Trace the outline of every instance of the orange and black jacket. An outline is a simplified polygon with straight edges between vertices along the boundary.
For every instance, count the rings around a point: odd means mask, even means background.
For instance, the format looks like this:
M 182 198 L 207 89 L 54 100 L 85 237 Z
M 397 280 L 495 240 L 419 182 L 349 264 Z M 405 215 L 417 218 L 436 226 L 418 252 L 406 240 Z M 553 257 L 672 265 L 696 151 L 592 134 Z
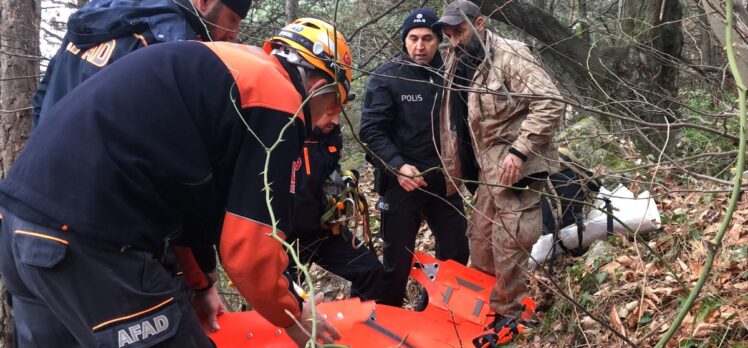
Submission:
M 149 46 L 131 53 L 85 81 L 62 99 L 50 110 L 51 116 L 39 125 L 5 180 L 0 183 L 0 205 L 22 218 L 119 246 L 159 253 L 174 239 L 187 246 L 218 245 L 223 266 L 240 292 L 258 312 L 275 325 L 286 327 L 294 323 L 285 311 L 300 316 L 301 303 L 284 273 L 288 260 L 281 244 L 269 235 L 273 229 L 267 201 L 271 203 L 279 236 L 285 237 L 293 219 L 294 168 L 300 165 L 299 155 L 304 136 L 303 116 L 295 117 L 305 96 L 297 75 L 289 76 L 281 63 L 258 48 L 227 43 L 205 43 L 186 41 Z M 270 184 L 271 191 L 263 190 L 264 174 Z M 268 161 L 266 149 L 275 146 Z
M 321 230 L 320 218 L 324 213 L 326 202 L 323 190 L 326 180 L 333 171 L 340 169 L 339 161 L 341 156 L 342 144 L 342 136 L 340 127 L 336 126 L 329 134 L 325 134 L 315 127 L 305 141 L 302 150 L 301 165 L 296 174 L 297 182 L 295 202 L 296 207 L 292 232 L 288 237 L 288 241 L 308 237 L 317 237 Z

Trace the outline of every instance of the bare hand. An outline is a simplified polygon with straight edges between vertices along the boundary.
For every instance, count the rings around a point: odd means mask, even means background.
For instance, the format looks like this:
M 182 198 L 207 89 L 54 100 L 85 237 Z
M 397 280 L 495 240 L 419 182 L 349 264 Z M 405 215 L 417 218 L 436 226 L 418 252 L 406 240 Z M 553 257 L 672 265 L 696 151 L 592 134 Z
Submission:
M 286 332 L 294 341 L 299 347 L 304 347 L 311 338 L 309 335 L 312 331 L 312 313 L 316 313 L 316 330 L 317 340 L 325 344 L 330 344 L 341 338 L 340 334 L 335 327 L 324 318 L 324 315 L 316 311 L 312 306 L 310 301 L 306 301 L 303 306 L 302 314 L 299 322 L 286 329 Z M 315 303 L 320 303 L 324 297 L 323 293 L 315 295 Z
M 521 171 L 524 161 L 519 157 L 511 153 L 508 153 L 505 158 L 502 165 L 499 169 L 499 183 L 506 186 L 510 186 L 516 183 L 522 178 Z
M 419 170 L 415 167 L 409 164 L 405 164 L 400 167 L 399 171 L 401 175 L 397 175 L 398 182 L 403 189 L 408 192 L 412 191 L 418 188 L 427 186 L 426 181 L 421 177 L 417 175 L 421 174 Z
M 215 332 L 221 328 L 217 322 L 217 317 L 227 312 L 228 311 L 219 294 L 215 285 L 204 291 L 196 292 L 193 301 L 193 307 L 199 318 L 204 319 L 208 324 L 211 332 Z

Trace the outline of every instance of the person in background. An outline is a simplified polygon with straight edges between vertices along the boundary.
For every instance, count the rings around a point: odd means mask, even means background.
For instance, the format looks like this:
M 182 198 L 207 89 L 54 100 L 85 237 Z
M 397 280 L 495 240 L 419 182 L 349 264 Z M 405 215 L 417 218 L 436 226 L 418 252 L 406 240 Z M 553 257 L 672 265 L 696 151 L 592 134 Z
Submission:
M 558 101 L 559 94 L 552 81 L 525 44 L 503 38 L 486 28 L 486 17 L 482 16 L 478 5 L 466 0 L 457 0 L 446 7 L 439 22 L 451 46 L 448 53 L 446 73 L 447 79 L 442 106 L 441 133 L 441 153 L 446 172 L 457 181 L 465 175 L 464 169 L 476 161 L 481 185 L 477 188 L 476 199 L 468 230 L 472 267 L 495 276 L 496 282 L 491 294 L 491 307 L 496 313 L 495 328 L 499 330 L 504 326 L 515 326 L 524 308 L 520 302 L 527 294 L 527 273 L 525 269 L 532 247 L 542 232 L 542 221 L 540 207 L 540 192 L 544 189 L 547 176 L 558 171 L 558 150 L 553 138 L 562 117 L 565 105 Z M 449 185 L 449 192 L 456 192 L 457 186 Z
M 442 260 L 451 259 L 463 264 L 467 263 L 469 254 L 462 200 L 458 194 L 447 194 L 445 178 L 440 169 L 438 137 L 442 88 L 443 63 L 437 49 L 442 36 L 439 26 L 432 26 L 439 18 L 432 9 L 416 9 L 405 18 L 402 27 L 403 53 L 378 67 L 368 80 L 364 98 L 360 129 L 360 135 L 371 153 L 368 157 L 376 169 L 376 186 L 381 198 L 376 207 L 381 213 L 381 230 L 383 241 L 383 261 L 385 269 L 379 303 L 395 306 L 402 306 L 415 245 L 415 240 L 424 218 L 436 238 L 436 257 Z
M 221 41 L 235 41 L 241 20 L 246 17 L 252 0 L 93 0 L 71 15 L 67 24 L 67 30 L 60 47 L 48 65 L 44 76 L 32 98 L 32 122 L 34 129 L 42 121 L 47 119 L 53 106 L 78 85 L 119 59 L 140 48 L 165 42 L 188 40 Z M 195 309 L 209 324 L 212 330 L 219 329 L 216 317 L 227 310 L 214 287 L 210 286 L 219 276 L 215 273 L 206 273 L 203 278 L 211 281 L 201 281 L 189 284 L 195 291 Z M 192 257 L 197 257 L 207 269 L 215 269 L 216 255 L 213 247 L 202 247 L 191 251 L 176 248 L 175 253 L 180 263 L 190 263 Z
M 288 44 L 266 45 L 266 49 L 228 43 L 188 41 L 165 43 L 129 54 L 78 86 L 50 110 L 50 117 L 39 125 L 5 179 L 0 184 L 0 274 L 11 295 L 18 347 L 212 347 L 191 306 L 191 293 L 183 277 L 204 276 L 197 263 L 183 267 L 183 275 L 174 275 L 170 246 L 175 243 L 186 247 L 219 246 L 222 266 L 238 291 L 269 322 L 283 329 L 300 346 L 309 340 L 315 309 L 296 293 L 287 270 L 288 258 L 278 238 L 285 238 L 293 221 L 295 179 L 294 170 L 307 129 L 324 117 L 338 119 L 341 105 L 348 102 L 353 61 L 345 38 L 325 21 L 299 18 L 283 31 L 291 37 Z M 317 339 L 328 344 L 341 337 L 322 315 L 316 316 Z
M 48 116 L 50 108 L 74 88 L 113 62 L 138 49 L 159 43 L 186 40 L 221 41 L 236 41 L 240 21 L 247 16 L 252 0 L 93 0 L 71 15 L 67 24 L 67 31 L 57 52 L 49 62 L 43 78 L 32 98 L 32 122 L 34 127 Z

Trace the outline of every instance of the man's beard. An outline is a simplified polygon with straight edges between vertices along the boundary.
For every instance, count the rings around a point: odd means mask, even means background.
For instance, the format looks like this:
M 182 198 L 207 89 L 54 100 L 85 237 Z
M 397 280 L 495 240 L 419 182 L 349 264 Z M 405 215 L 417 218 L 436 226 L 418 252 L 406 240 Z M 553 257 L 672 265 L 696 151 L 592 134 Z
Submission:
M 477 59 L 480 52 L 482 48 L 482 44 L 479 38 L 479 36 L 473 33 L 470 39 L 467 43 L 463 44 L 458 44 L 458 45 L 455 51 L 457 56 L 461 59 L 469 58 L 473 58 Z

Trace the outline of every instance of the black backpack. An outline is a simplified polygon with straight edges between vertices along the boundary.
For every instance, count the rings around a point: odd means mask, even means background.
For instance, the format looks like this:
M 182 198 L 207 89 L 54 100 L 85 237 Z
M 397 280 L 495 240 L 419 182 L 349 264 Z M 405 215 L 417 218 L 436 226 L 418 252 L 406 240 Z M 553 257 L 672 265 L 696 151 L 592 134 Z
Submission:
M 591 209 L 587 204 L 592 204 L 597 197 L 601 186 L 600 180 L 594 177 L 593 172 L 579 163 L 568 150 L 561 148 L 559 152 L 562 170 L 548 177 L 551 184 L 550 191 L 551 196 L 544 196 L 541 200 L 541 210 L 543 222 L 543 234 L 554 234 L 554 249 L 549 264 L 553 264 L 555 252 L 555 247 L 558 243 L 561 248 L 575 256 L 579 256 L 585 251 L 581 244 L 584 230 L 583 219 Z M 561 229 L 571 225 L 576 225 L 579 236 L 579 245 L 565 245 L 558 239 L 558 233 Z

